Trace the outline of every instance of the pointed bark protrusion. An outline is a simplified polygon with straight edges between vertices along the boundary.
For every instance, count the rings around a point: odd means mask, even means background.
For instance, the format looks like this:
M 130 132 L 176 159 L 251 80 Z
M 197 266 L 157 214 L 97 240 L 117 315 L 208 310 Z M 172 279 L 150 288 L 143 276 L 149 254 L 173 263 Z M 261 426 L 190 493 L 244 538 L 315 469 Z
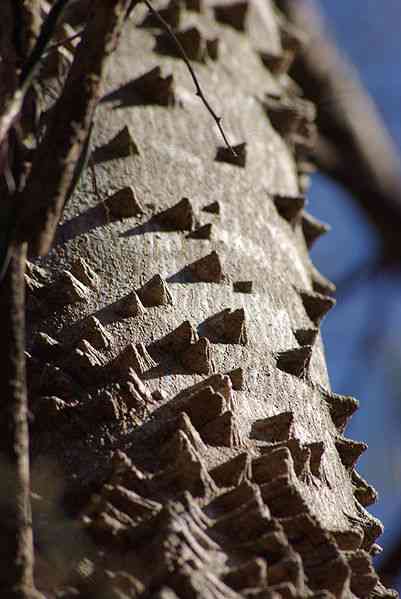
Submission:
M 155 345 L 162 350 L 178 354 L 183 352 L 196 342 L 198 338 L 196 331 L 190 322 L 186 320 L 174 330 L 161 339 L 156 342 Z
M 334 424 L 339 431 L 339 432 L 343 432 L 350 418 L 356 411 L 359 407 L 359 401 L 351 396 L 345 396 L 334 393 L 325 389 L 320 386 L 317 386 L 323 398 L 328 403 L 330 414 Z
M 252 480 L 260 485 L 273 481 L 277 477 L 288 475 L 292 468 L 292 459 L 289 448 L 282 446 L 284 447 L 279 447 L 266 454 L 252 460 Z
M 214 373 L 215 367 L 211 357 L 211 349 L 209 340 L 203 337 L 201 337 L 198 341 L 192 344 L 185 350 L 181 353 L 179 358 L 184 367 L 190 372 L 198 374 L 209 374 Z
M 252 293 L 253 287 L 253 281 L 234 281 L 233 284 L 233 288 L 234 292 L 241 293 Z
M 318 441 L 306 444 L 307 449 L 309 449 L 310 453 L 310 461 L 309 459 L 311 474 L 318 478 L 322 477 L 321 476 L 321 468 L 322 458 L 325 450 L 325 446 L 323 441 Z
M 309 328 L 305 329 L 298 329 L 293 332 L 300 346 L 313 346 L 316 340 L 316 338 L 319 332 L 318 328 Z
M 43 292 L 48 300 L 61 306 L 81 302 L 88 301 L 91 292 L 89 288 L 81 282 L 68 271 L 64 270 L 59 278 L 47 288 L 44 288 Z
M 148 353 L 144 344 L 142 343 L 137 344 L 129 343 L 110 364 L 111 370 L 121 377 L 126 377 L 129 373 L 130 369 L 133 369 L 138 375 L 140 377 L 147 371 L 156 366 L 156 364 Z
M 355 441 L 344 437 L 337 437 L 335 443 L 338 452 L 340 456 L 341 461 L 345 467 L 350 469 L 354 467 L 359 458 L 366 450 L 368 446 L 364 443 Z
M 176 404 L 171 406 L 173 413 L 180 413 L 185 412 L 190 419 L 194 427 L 199 431 L 202 427 L 222 414 L 226 409 L 226 402 L 224 398 L 220 393 L 216 393 L 212 387 L 208 386 L 188 396 L 177 400 Z
M 278 352 L 276 355 L 276 364 L 279 369 L 289 374 L 302 378 L 307 376 L 312 355 L 312 347 L 308 345 L 303 345 L 305 346 L 298 347 L 285 351 Z
M 291 224 L 294 224 L 297 220 L 304 207 L 305 203 L 305 198 L 302 196 L 296 196 L 294 197 L 275 194 L 273 197 L 273 201 L 279 214 L 286 220 Z
M 379 580 L 379 578 L 373 567 L 371 556 L 365 551 L 359 550 L 345 553 L 345 557 L 351 570 L 350 588 L 353 594 L 357 597 L 368 597 L 374 590 Z
M 351 476 L 355 499 L 356 498 L 362 506 L 367 507 L 377 502 L 378 494 L 375 488 L 367 483 L 367 481 L 354 469 Z
M 180 24 L 182 12 L 182 2 L 179 0 L 171 0 L 166 7 L 158 10 L 159 15 L 164 19 L 172 29 L 178 28 Z M 153 27 L 158 28 L 160 27 L 160 23 L 156 17 L 152 13 L 148 13 L 143 22 L 142 23 L 142 27 Z
M 314 324 L 318 325 L 323 318 L 327 313 L 335 304 L 335 300 L 331 297 L 314 292 L 304 291 L 300 291 L 300 295 L 306 312 L 309 317 Z
M 192 274 L 198 281 L 207 282 L 221 283 L 224 279 L 221 261 L 216 251 L 212 251 L 211 253 L 188 265 L 188 267 Z
M 215 201 L 211 203 L 206 205 L 201 209 L 205 212 L 220 215 L 221 211 L 220 203 L 217 201 Z
M 146 312 L 146 310 L 136 292 L 132 291 L 127 295 L 122 298 L 116 303 L 114 308 L 117 313 L 122 316 L 125 317 L 143 316 Z
M 247 144 L 245 142 L 232 146 L 235 153 L 233 153 L 231 149 L 226 146 L 222 146 L 218 147 L 216 155 L 215 160 L 219 162 L 223 162 L 245 168 L 246 164 L 247 152 Z
M 244 377 L 243 368 L 239 367 L 228 372 L 227 375 L 229 376 L 234 390 L 239 391 L 243 390 L 244 382 Z
M 210 471 L 210 474 L 215 482 L 220 487 L 226 487 L 237 486 L 246 480 L 251 478 L 250 473 L 250 457 L 248 453 L 244 452 L 224 462 Z
M 327 224 L 318 220 L 310 214 L 304 211 L 302 215 L 302 226 L 303 232 L 307 246 L 310 249 L 317 239 L 322 235 L 330 231 L 331 227 Z
M 243 445 L 241 432 L 235 415 L 229 410 L 228 410 L 206 425 L 201 429 L 200 433 L 204 441 L 211 445 L 229 447 L 240 447 Z
M 128 92 L 127 86 L 140 96 L 146 104 L 165 106 L 173 106 L 175 102 L 174 78 L 172 74 L 165 77 L 162 76 L 161 66 L 156 66 L 139 77 L 129 83 L 125 88 Z
M 310 264 L 309 268 L 309 272 L 312 284 L 313 289 L 314 291 L 324 295 L 331 295 L 335 293 L 336 289 L 336 285 L 329 280 L 316 269 L 314 265 Z
M 210 335 L 211 339 L 215 342 L 220 342 L 245 345 L 247 344 L 247 338 L 245 314 L 245 310 L 241 308 L 233 311 L 227 309 L 208 319 L 205 325 Z
M 278 54 L 274 54 L 269 52 L 263 51 L 259 53 L 261 59 L 264 65 L 273 75 L 278 76 L 282 75 L 287 73 L 293 61 L 294 57 L 294 52 L 289 50 L 284 50 Z
M 193 228 L 195 220 L 194 211 L 191 203 L 188 198 L 184 197 L 177 203 L 166 210 L 155 215 L 155 219 L 168 229 L 180 231 L 191 231 Z
M 79 280 L 85 285 L 93 289 L 97 289 L 99 285 L 99 277 L 89 265 L 83 258 L 79 258 L 73 262 L 71 266 L 71 273 Z
M 68 372 L 72 373 L 73 377 L 83 384 L 93 385 L 99 378 L 104 378 L 104 372 L 107 360 L 103 354 L 92 346 L 86 339 L 81 339 L 81 340 L 75 349 L 67 356 L 63 362 L 63 366 Z
M 237 568 L 233 568 L 223 575 L 223 582 L 236 591 L 240 591 L 247 588 L 267 587 L 267 565 L 266 561 L 258 557 L 247 562 L 240 564 Z
M 95 316 L 89 316 L 82 324 L 82 336 L 86 339 L 97 349 L 106 349 L 110 348 L 113 339 L 109 332 L 105 328 Z
M 108 213 L 111 217 L 118 219 L 127 218 L 144 214 L 144 210 L 136 198 L 135 192 L 132 186 L 127 186 L 117 191 L 105 199 L 105 206 Z
M 294 416 L 292 412 L 288 411 L 267 418 L 259 419 L 253 422 L 251 430 L 251 435 L 253 438 L 257 438 L 267 442 L 287 441 L 294 434 Z
M 339 549 L 343 551 L 348 551 L 355 550 L 360 548 L 363 540 L 363 533 L 362 529 L 358 527 L 355 527 L 350 529 L 336 530 L 330 531 L 330 533 L 334 538 Z
M 175 31 L 175 35 L 185 52 L 189 60 L 200 62 L 204 62 L 207 50 L 206 47 L 206 40 L 199 28 L 194 26 L 186 29 Z M 172 56 L 181 58 L 181 54 L 170 36 L 166 31 L 156 36 L 156 44 L 155 51 Z
M 95 161 L 104 161 L 127 157 L 135 155 L 139 155 L 139 150 L 127 125 L 125 126 L 105 145 L 95 149 L 93 153 L 93 157 Z
M 61 343 L 57 340 L 43 332 L 39 331 L 34 337 L 33 346 L 33 352 L 36 357 L 46 361 L 47 362 L 51 362 L 55 361 L 62 356 L 65 349 Z
M 215 17 L 218 22 L 229 25 L 238 31 L 245 31 L 247 14 L 249 9 L 249 4 L 248 0 L 241 0 L 231 3 L 214 6 Z
M 211 239 L 212 237 L 213 226 L 210 222 L 206 224 L 197 228 L 188 234 L 187 237 L 193 239 Z
M 156 274 L 147 282 L 143 286 L 137 290 L 137 293 L 144 306 L 149 307 L 164 305 L 169 305 L 173 304 L 172 296 L 164 279 L 158 274 Z

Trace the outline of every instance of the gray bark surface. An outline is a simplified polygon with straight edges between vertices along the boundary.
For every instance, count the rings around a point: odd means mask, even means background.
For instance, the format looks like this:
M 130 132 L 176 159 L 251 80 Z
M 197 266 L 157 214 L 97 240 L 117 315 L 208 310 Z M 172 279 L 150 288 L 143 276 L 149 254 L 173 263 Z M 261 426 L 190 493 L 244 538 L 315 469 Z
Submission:
M 233 146 L 246 143 L 246 165 L 233 164 L 208 113 L 193 92 L 193 85 L 183 61 L 154 49 L 160 28 L 140 26 L 146 15 L 140 4 L 134 9 L 112 61 L 91 138 L 93 168 L 86 169 L 77 190 L 68 203 L 51 252 L 39 263 L 28 265 L 29 348 L 28 371 L 31 391 L 34 519 L 38 551 L 36 584 L 49 597 L 299 597 L 322 595 L 341 597 L 385 597 L 393 595 L 380 584 L 370 561 L 382 526 L 364 508 L 375 499 L 375 492 L 353 469 L 365 445 L 344 437 L 345 424 L 357 407 L 357 401 L 331 392 L 318 325 L 333 303 L 330 283 L 314 270 L 307 248 L 323 229 L 303 211 L 303 188 L 307 166 L 306 151 L 313 138 L 313 107 L 297 96 L 297 87 L 276 66 L 294 50 L 294 37 L 270 1 L 245 2 L 246 20 L 235 27 L 221 21 L 237 14 L 238 6 L 227 4 L 229 16 L 208 6 L 199 11 L 180 8 L 179 32 L 196 26 L 187 48 L 205 94 L 220 115 Z M 160 65 L 162 78 L 173 76 L 165 106 L 165 82 L 142 88 L 137 79 Z M 206 56 L 207 41 L 218 39 L 218 57 Z

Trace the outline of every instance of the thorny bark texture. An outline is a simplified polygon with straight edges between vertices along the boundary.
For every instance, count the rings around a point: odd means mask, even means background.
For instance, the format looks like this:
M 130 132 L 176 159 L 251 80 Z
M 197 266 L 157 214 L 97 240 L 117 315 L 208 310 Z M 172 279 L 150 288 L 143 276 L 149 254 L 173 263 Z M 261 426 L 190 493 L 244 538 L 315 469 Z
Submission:
M 66 208 L 66 217 L 50 255 L 41 266 L 29 263 L 29 371 L 36 480 L 47 479 L 35 497 L 35 523 L 38 534 L 38 587 L 50 596 L 111 597 L 303 599 L 318 597 L 389 599 L 395 596 L 380 584 L 371 562 L 382 527 L 364 508 L 375 500 L 375 492 L 357 473 L 354 465 L 366 446 L 343 436 L 346 423 L 359 404 L 352 398 L 330 392 L 318 324 L 334 303 L 331 284 L 312 267 L 307 250 L 324 228 L 303 210 L 305 200 L 300 193 L 304 150 L 314 139 L 314 106 L 296 96 L 289 80 L 274 69 L 286 64 L 285 36 L 271 2 L 237 2 L 211 8 L 189 0 L 185 6 L 172 2 L 162 11 L 189 53 L 198 61 L 213 101 L 225 96 L 232 112 L 231 126 L 241 141 L 237 157 L 217 143 L 204 115 L 192 110 L 187 76 L 157 26 L 131 22 L 114 60 L 99 124 L 94 123 L 95 160 L 102 203 L 88 191 L 88 175 Z M 22 559 L 32 558 L 28 506 L 27 417 L 24 364 L 23 285 L 26 239 L 35 255 L 48 251 L 60 216 L 77 174 L 99 96 L 106 57 L 111 53 L 130 3 L 97 1 L 61 95 L 51 113 L 24 189 L 19 194 L 20 211 L 18 242 L 1 296 L 10 349 L 8 380 L 13 403 L 3 403 L 4 420 L 12 425 L 3 444 L 20 469 L 9 476 L 22 500 L 4 506 L 21 518 L 20 529 L 27 541 Z M 3 583 L 31 586 L 31 566 Z M 54 498 L 56 486 L 63 488 L 63 513 Z M 157 53 L 162 66 L 175 69 L 166 78 L 154 62 Z M 125 110 L 111 110 L 107 104 L 117 97 Z M 254 51 L 262 39 L 265 51 Z M 56 466 L 57 478 L 45 465 Z
M 309 41 L 300 48 L 290 72 L 308 98 L 316 103 L 319 135 L 314 154 L 318 168 L 338 182 L 351 193 L 379 233 L 382 243 L 383 259 L 386 264 L 398 263 L 401 252 L 400 240 L 401 224 L 401 162 L 397 151 L 376 108 L 359 81 L 356 72 L 339 52 L 323 27 L 321 18 L 314 3 L 295 0 L 282 0 L 281 7 L 293 23 L 307 34 Z

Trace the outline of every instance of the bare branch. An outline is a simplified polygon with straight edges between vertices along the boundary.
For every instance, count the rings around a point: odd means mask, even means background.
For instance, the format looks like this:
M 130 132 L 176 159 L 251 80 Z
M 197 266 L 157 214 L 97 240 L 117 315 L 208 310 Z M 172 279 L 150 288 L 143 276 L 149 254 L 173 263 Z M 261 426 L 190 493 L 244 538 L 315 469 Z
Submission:
M 196 94 L 201 100 L 208 111 L 214 120 L 218 128 L 227 147 L 235 157 L 237 156 L 236 152 L 229 142 L 221 123 L 222 121 L 222 117 L 217 115 L 206 98 L 201 88 L 195 72 L 183 47 L 171 27 L 164 18 L 160 15 L 158 11 L 154 9 L 149 0 L 143 0 L 143 1 L 151 13 L 159 22 L 163 28 L 170 36 L 177 48 L 190 73 L 196 90 Z
M 36 152 L 29 179 L 19 199 L 21 210 L 18 222 L 17 238 L 29 241 L 31 252 L 36 255 L 44 255 L 49 250 L 69 190 L 76 173 L 76 166 L 80 161 L 81 153 L 86 141 L 101 92 L 101 85 L 108 58 L 115 49 L 121 31 L 129 0 L 116 0 L 105 2 L 98 0 L 81 41 L 75 53 L 74 60 L 62 93 L 54 109 L 51 122 L 41 143 Z M 45 170 L 47 177 L 42 177 Z

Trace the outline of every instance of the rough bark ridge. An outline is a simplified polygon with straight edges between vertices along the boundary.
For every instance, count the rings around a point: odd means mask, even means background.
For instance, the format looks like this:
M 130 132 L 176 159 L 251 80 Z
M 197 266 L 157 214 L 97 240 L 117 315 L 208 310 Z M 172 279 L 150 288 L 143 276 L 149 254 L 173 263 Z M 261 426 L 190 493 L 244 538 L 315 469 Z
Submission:
M 355 463 L 366 446 L 343 436 L 347 421 L 357 407 L 357 400 L 330 392 L 318 323 L 333 305 L 332 285 L 311 264 L 307 249 L 325 228 L 304 211 L 303 189 L 309 168 L 307 154 L 314 138 L 314 106 L 301 98 L 286 72 L 300 39 L 268 0 L 207 5 L 195 0 L 186 0 L 185 6 L 174 1 L 159 7 L 194 64 L 210 103 L 223 109 L 225 127 L 238 156 L 224 148 L 209 116 L 193 93 L 191 80 L 171 41 L 139 4 L 132 13 L 112 65 L 92 135 L 92 159 L 96 175 L 89 168 L 68 205 L 51 254 L 39 264 L 28 264 L 27 284 L 30 340 L 28 367 L 32 412 L 33 504 L 37 551 L 36 584 L 48 597 L 256 597 L 392 597 L 377 579 L 371 560 L 382 525 L 364 510 L 375 498 L 375 491 L 355 472 Z M 61 49 L 55 68 L 62 69 L 69 52 Z

